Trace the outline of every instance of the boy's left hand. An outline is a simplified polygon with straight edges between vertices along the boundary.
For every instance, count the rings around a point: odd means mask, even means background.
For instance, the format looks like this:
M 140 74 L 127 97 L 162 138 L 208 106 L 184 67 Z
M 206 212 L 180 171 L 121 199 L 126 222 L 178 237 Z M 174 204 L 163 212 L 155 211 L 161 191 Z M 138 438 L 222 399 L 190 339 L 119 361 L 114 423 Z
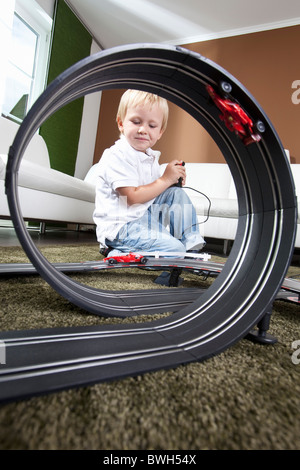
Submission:
M 182 177 L 182 185 L 185 185 L 186 175 L 185 167 L 181 164 L 184 163 L 180 160 L 173 160 L 168 164 L 166 168 L 163 176 L 169 180 L 170 184 L 170 186 L 177 183 L 180 177 L 181 179 Z
M 180 187 L 185 185 L 186 181 L 186 175 L 185 162 L 183 161 L 179 161 L 180 163 L 175 164 L 178 166 L 180 166 L 183 171 L 180 176 L 176 185 Z

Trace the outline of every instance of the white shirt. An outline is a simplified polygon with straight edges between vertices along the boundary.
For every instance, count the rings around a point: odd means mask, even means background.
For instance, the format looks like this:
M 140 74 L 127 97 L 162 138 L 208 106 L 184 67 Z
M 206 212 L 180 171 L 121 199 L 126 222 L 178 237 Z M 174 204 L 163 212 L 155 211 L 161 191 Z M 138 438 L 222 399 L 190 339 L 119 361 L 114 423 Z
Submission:
M 97 239 L 101 245 L 106 246 L 105 239 L 113 240 L 123 225 L 142 216 L 149 206 L 153 203 L 154 198 L 144 204 L 135 204 L 127 207 L 126 198 L 119 195 L 116 188 L 123 187 L 136 187 L 151 183 L 161 176 L 158 161 L 160 156 L 160 152 L 147 149 L 146 153 L 138 151 L 131 146 L 123 135 L 111 148 L 105 150 L 99 162 L 96 166 L 97 177 L 96 180 L 96 202 L 94 214 L 94 220 L 97 227 Z

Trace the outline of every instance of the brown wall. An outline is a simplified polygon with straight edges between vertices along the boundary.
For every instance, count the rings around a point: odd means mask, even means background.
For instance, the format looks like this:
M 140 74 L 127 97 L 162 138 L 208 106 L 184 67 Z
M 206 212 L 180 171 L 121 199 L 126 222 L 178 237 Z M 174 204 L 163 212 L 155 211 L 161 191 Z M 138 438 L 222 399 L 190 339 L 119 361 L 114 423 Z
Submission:
M 245 86 L 260 104 L 273 124 L 285 148 L 290 149 L 291 163 L 300 163 L 300 141 L 299 137 L 300 111 L 300 104 L 292 103 L 292 93 L 300 102 L 300 92 L 292 88 L 293 81 L 300 80 L 300 62 L 299 58 L 300 26 L 294 26 L 279 29 L 185 45 L 183 47 L 199 53 L 215 62 L 226 69 Z M 170 103 L 170 117 L 167 130 L 155 148 L 162 151 L 161 162 L 166 162 L 174 158 L 182 159 L 188 162 L 220 162 L 224 161 L 223 157 L 215 144 L 210 137 L 196 121 L 184 111 Z M 103 92 L 99 120 L 98 136 L 95 148 L 94 162 L 98 161 L 104 149 L 112 145 L 118 137 L 118 131 L 115 120 L 121 90 L 108 90 Z

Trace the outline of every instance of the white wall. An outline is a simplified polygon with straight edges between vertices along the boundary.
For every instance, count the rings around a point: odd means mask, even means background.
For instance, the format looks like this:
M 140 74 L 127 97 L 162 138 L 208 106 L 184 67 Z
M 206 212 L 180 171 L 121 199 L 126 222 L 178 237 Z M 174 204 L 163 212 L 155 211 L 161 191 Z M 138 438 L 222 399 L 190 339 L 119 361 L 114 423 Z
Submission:
M 81 130 L 74 176 L 83 179 L 93 164 L 94 148 L 96 139 L 101 98 L 102 91 L 84 96 L 84 103 Z M 98 45 L 92 40 L 91 55 L 101 50 Z

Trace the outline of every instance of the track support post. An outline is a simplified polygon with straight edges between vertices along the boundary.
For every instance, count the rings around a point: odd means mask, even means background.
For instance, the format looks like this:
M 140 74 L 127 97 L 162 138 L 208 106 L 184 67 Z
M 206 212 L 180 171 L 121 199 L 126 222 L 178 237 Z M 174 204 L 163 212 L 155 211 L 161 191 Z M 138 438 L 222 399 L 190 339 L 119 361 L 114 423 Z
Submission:
M 180 268 L 173 268 L 172 267 L 171 272 L 164 272 L 153 281 L 158 284 L 163 285 L 170 287 L 178 287 L 183 281 L 183 280 L 180 276 L 181 272 L 182 274 L 182 269 Z
M 277 342 L 277 338 L 276 338 L 268 333 L 272 312 L 272 308 L 273 304 L 271 304 L 263 317 L 258 323 L 257 325 L 257 329 L 253 329 L 246 335 L 246 339 L 247 339 L 256 343 L 259 343 L 265 345 L 274 344 Z

